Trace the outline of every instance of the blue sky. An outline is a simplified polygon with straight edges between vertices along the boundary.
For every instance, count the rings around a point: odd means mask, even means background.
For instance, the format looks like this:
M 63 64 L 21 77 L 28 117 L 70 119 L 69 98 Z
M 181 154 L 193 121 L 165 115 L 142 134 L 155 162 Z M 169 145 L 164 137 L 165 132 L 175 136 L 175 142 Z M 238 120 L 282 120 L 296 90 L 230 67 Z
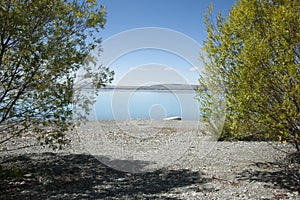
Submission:
M 214 4 L 214 16 L 219 10 L 226 16 L 234 3 L 234 0 L 225 1 L 217 0 L 102 0 L 98 2 L 107 8 L 107 22 L 104 30 L 100 33 L 103 40 L 103 50 L 105 52 L 107 48 L 115 49 L 124 48 L 124 51 L 120 51 L 120 55 L 114 55 L 114 58 L 105 63 L 109 65 L 116 73 L 113 84 L 118 85 L 149 85 L 153 83 L 181 83 L 196 84 L 199 76 L 197 70 L 202 67 L 200 63 L 196 63 L 187 59 L 188 55 L 183 56 L 174 49 L 185 49 L 189 51 L 188 47 L 182 47 L 194 42 L 199 45 L 199 52 L 194 48 L 190 48 L 191 58 L 200 55 L 200 47 L 206 36 L 203 14 L 206 12 L 207 8 L 210 4 Z M 140 30 L 148 27 L 152 27 L 148 32 L 153 30 L 154 27 L 158 27 L 153 31 L 162 31 L 166 28 L 172 36 L 173 40 L 166 42 L 170 37 L 164 36 L 161 38 L 155 38 L 158 42 L 167 43 L 163 44 L 163 48 L 158 44 L 145 48 L 143 39 L 154 37 L 152 33 L 146 34 L 139 34 L 133 30 Z M 126 49 L 130 41 L 125 41 L 132 36 L 140 42 L 141 47 L 134 49 L 130 48 Z M 176 80 L 169 79 L 176 74 L 182 78 Z M 100 56 L 100 60 L 104 60 L 108 55 L 104 53 L 104 58 Z M 156 71 L 156 73 L 148 73 L 152 70 Z M 171 73 L 160 73 L 167 71 Z M 152 77 L 155 81 L 150 81 Z M 183 36 L 187 37 L 182 40 Z M 177 35 L 179 39 L 176 41 Z

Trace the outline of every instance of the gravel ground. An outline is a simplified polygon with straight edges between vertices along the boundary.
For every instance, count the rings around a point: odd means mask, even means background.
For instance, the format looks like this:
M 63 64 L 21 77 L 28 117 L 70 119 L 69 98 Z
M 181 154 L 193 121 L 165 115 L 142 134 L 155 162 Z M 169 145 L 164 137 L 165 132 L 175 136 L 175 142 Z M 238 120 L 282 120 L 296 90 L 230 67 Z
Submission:
M 0 199 L 295 199 L 300 200 L 300 173 L 299 154 L 293 152 L 291 146 L 277 143 L 255 142 L 216 142 L 213 136 L 207 133 L 203 125 L 197 122 L 189 121 L 166 121 L 130 120 L 128 121 L 100 121 L 90 122 L 78 128 L 76 134 L 68 135 L 72 140 L 71 146 L 62 151 L 54 152 L 47 148 L 35 147 L 13 150 L 17 146 L 28 145 L 36 143 L 30 138 L 26 137 L 12 141 L 8 144 L 0 146 L 5 150 L 0 152 L 1 161 L 0 180 Z

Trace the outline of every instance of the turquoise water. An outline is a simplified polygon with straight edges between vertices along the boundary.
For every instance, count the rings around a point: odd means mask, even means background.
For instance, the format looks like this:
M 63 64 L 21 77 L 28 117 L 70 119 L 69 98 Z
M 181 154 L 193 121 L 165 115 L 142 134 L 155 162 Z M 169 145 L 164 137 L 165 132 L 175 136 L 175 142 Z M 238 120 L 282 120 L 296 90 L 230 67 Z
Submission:
M 99 96 L 96 97 L 96 102 L 92 108 L 89 118 L 89 120 L 115 120 L 138 119 L 162 119 L 167 117 L 178 116 L 185 120 L 199 120 L 199 103 L 195 100 L 196 93 L 192 90 L 177 90 L 173 91 L 165 90 L 133 90 L 111 89 L 100 89 Z

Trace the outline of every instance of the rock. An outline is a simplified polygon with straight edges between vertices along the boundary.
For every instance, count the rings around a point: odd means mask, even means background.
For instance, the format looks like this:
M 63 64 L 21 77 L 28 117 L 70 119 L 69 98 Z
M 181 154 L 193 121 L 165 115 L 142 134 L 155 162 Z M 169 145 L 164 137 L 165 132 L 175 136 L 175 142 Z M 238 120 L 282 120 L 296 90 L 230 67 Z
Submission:
M 22 175 L 27 178 L 32 177 L 32 174 L 30 173 Z
M 199 173 L 201 175 L 208 175 L 208 171 L 206 170 L 200 170 Z
M 27 182 L 23 181 L 18 184 L 22 185 L 25 185 L 26 183 Z
M 159 177 L 161 180 L 166 180 L 167 176 L 166 174 L 162 173 L 161 174 L 160 172 Z
M 220 178 L 216 175 L 214 175 L 213 174 L 212 179 L 218 179 Z

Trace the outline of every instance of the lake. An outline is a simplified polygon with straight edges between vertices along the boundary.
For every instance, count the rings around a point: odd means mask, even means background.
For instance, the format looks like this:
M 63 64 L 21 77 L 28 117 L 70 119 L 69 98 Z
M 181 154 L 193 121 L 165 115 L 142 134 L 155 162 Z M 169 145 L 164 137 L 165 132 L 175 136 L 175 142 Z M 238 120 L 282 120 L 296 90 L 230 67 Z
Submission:
M 196 94 L 194 90 L 142 90 L 120 89 L 100 89 L 99 94 L 96 98 L 96 103 L 93 105 L 92 110 L 88 118 L 90 120 L 115 120 L 138 119 L 162 119 L 167 117 L 178 116 L 185 120 L 199 120 L 200 111 L 199 110 L 199 104 L 195 98 Z

